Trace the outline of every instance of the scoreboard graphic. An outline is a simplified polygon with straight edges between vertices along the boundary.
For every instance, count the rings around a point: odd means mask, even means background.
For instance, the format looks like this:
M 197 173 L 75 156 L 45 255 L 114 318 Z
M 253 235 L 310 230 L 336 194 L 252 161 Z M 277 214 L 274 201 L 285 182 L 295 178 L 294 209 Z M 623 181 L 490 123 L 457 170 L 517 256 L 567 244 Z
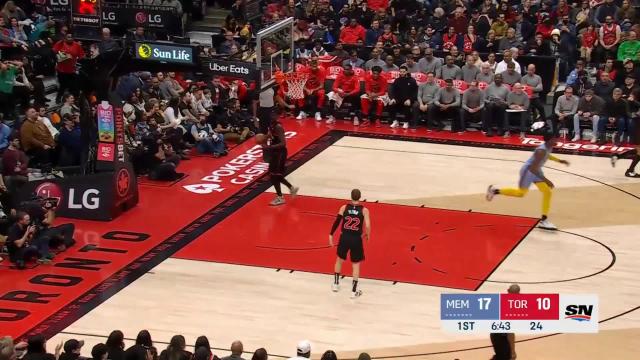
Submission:
M 502 333 L 537 334 L 561 332 L 566 333 L 597 333 L 599 320 L 598 311 L 598 295 L 527 294 L 441 294 L 441 318 L 442 328 L 446 331 L 460 333 Z

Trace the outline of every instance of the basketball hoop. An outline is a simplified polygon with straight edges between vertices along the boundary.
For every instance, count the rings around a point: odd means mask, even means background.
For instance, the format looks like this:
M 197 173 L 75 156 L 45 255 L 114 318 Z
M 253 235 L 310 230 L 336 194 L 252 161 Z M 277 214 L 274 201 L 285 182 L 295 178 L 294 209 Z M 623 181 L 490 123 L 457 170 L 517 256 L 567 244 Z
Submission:
M 285 82 L 287 83 L 287 95 L 292 99 L 304 99 L 304 90 L 303 90 L 308 78 L 308 73 L 297 72 L 285 73 L 279 71 L 275 74 L 275 78 L 277 82 L 281 85 Z

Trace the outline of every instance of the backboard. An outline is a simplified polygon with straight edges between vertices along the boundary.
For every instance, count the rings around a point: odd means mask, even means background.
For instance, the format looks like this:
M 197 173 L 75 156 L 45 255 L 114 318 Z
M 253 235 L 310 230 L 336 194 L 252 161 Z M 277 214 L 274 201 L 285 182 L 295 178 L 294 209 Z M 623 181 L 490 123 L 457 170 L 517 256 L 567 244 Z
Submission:
M 280 71 L 287 73 L 294 70 L 294 54 L 293 27 L 294 19 L 290 17 L 268 27 L 258 32 L 256 39 L 256 60 L 258 67 L 262 70 L 261 85 L 263 89 L 269 87 L 275 82 L 274 73 Z

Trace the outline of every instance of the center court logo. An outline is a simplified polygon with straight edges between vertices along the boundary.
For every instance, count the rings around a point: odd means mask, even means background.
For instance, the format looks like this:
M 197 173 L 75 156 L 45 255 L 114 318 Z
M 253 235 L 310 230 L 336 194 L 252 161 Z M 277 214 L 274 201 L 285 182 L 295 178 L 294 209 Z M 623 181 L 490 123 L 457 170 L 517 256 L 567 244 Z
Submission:
M 138 55 L 143 59 L 148 59 L 152 56 L 153 52 L 153 51 L 150 45 L 146 44 L 141 44 L 138 49 Z

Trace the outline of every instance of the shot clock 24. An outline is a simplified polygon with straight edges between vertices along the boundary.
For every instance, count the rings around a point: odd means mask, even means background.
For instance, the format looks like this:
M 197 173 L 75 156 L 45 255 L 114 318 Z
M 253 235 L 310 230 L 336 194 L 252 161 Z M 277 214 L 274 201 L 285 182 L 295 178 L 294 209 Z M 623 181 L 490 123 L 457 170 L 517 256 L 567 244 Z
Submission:
M 447 331 L 459 333 L 503 333 L 536 334 L 562 332 L 567 333 L 598 333 L 598 295 L 531 294 L 441 294 L 441 316 L 442 328 Z

